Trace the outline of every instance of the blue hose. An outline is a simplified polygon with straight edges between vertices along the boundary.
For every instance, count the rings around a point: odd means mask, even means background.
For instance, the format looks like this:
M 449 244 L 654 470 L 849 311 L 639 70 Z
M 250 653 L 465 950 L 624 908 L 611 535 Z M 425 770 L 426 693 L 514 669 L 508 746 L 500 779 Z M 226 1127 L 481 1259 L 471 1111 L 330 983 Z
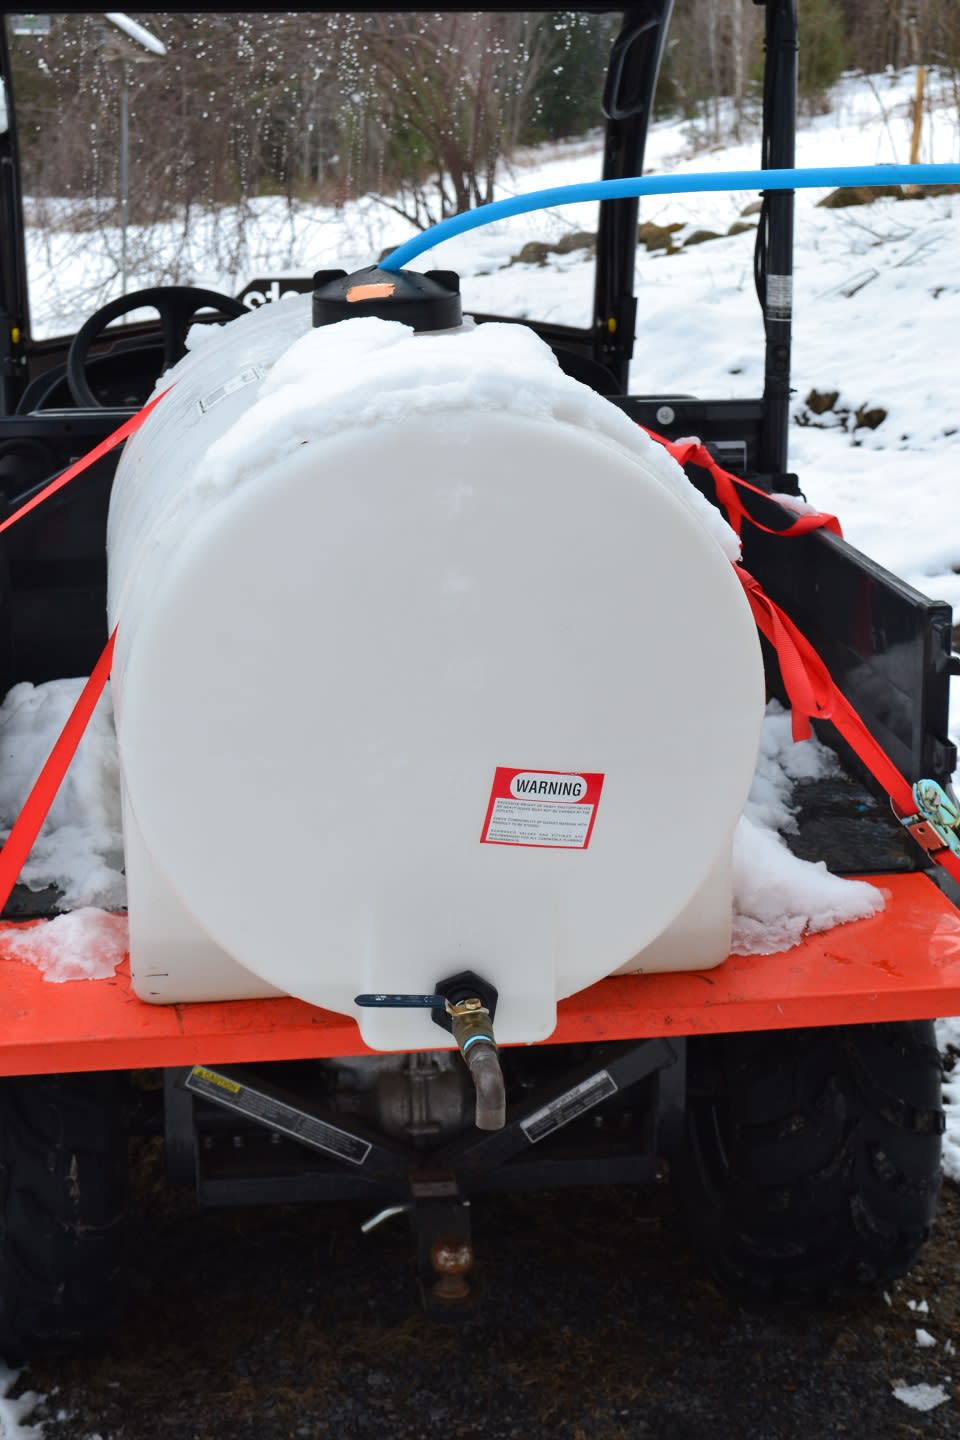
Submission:
M 776 169 L 634 177 L 555 187 L 500 200 L 442 221 L 397 247 L 379 266 L 388 272 L 402 268 L 439 243 L 502 219 L 538 210 L 587 201 L 597 201 L 651 195 L 750 190 L 768 191 L 828 187 L 876 187 L 898 184 L 960 184 L 960 164 L 889 165 Z

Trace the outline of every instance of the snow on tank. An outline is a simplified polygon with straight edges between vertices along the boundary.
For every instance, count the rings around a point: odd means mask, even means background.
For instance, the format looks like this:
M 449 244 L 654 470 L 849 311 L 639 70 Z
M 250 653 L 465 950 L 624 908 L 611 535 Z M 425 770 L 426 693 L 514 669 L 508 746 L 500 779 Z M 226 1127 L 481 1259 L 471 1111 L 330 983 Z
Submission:
M 543 1040 L 554 1027 L 557 1000 L 615 971 L 702 968 L 725 959 L 730 941 L 732 836 L 753 776 L 763 709 L 763 674 L 756 630 L 731 566 L 737 539 L 670 458 L 613 405 L 562 373 L 548 347 L 523 326 L 494 324 L 429 335 L 371 317 L 311 330 L 308 299 L 265 308 L 232 323 L 164 378 L 176 387 L 126 448 L 114 486 L 108 538 L 110 624 L 121 621 L 113 673 L 123 788 L 133 987 L 158 1003 L 284 993 L 358 1017 L 365 1042 L 377 1049 L 436 1048 L 440 1033 L 423 1011 L 354 1010 L 358 992 L 430 992 L 440 978 L 470 968 L 498 987 L 497 1038 L 504 1043 Z

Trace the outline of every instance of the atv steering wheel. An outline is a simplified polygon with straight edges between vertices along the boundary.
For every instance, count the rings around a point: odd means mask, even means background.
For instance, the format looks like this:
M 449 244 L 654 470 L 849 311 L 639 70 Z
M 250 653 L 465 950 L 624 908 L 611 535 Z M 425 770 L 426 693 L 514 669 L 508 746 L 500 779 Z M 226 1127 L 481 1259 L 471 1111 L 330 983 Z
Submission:
M 87 382 L 86 367 L 91 347 L 110 323 L 124 314 L 145 307 L 155 309 L 160 315 L 163 346 L 163 371 L 169 368 L 186 353 L 185 339 L 192 319 L 200 310 L 211 309 L 227 319 L 234 319 L 248 313 L 248 308 L 239 301 L 214 291 L 186 286 L 156 286 L 127 294 L 101 307 L 81 327 L 71 343 L 66 362 L 66 376 L 70 391 L 77 404 L 84 407 L 105 408 Z

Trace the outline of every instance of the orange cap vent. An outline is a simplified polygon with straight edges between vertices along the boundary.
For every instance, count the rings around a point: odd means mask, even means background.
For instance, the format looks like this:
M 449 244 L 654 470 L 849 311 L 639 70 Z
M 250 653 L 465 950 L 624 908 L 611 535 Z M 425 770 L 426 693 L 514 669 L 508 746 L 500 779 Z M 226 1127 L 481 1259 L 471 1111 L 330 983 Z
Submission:
M 390 298 L 395 292 L 396 284 L 388 282 L 380 282 L 355 285 L 346 290 L 346 300 L 350 303 L 355 303 L 359 301 Z

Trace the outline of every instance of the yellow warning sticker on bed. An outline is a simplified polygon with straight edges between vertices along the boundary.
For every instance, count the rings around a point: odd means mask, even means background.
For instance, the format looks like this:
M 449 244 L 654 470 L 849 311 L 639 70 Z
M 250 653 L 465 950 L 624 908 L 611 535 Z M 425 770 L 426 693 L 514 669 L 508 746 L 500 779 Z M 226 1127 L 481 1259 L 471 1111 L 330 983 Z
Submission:
M 200 1066 L 193 1066 L 190 1077 L 201 1079 L 233 1094 L 238 1094 L 242 1086 L 223 1075 Z

